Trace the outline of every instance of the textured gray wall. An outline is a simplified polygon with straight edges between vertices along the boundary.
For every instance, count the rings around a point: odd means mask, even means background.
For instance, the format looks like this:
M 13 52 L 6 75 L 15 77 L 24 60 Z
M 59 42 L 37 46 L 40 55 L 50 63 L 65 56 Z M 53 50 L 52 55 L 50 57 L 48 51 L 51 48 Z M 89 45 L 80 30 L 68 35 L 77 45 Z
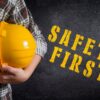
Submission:
M 68 70 L 67 66 L 66 69 L 60 69 L 59 65 L 63 58 L 64 54 L 63 52 L 62 57 L 53 64 L 50 63 L 49 60 L 53 50 L 54 45 L 56 45 L 56 42 L 55 44 L 51 44 L 47 39 L 48 35 L 50 32 L 51 27 L 55 24 L 59 25 L 62 29 L 61 34 L 62 36 L 63 31 L 65 28 L 70 29 L 74 32 L 73 37 L 78 33 L 86 37 L 87 38 L 89 37 L 94 39 L 98 41 L 96 42 L 99 43 L 100 37 L 100 2 L 96 0 L 68 0 L 27 0 L 26 2 L 28 7 L 32 13 L 33 16 L 35 21 L 39 26 L 42 31 L 42 33 L 45 37 L 47 42 L 48 42 L 48 51 L 45 57 L 39 65 L 35 72 L 30 79 L 26 82 L 22 84 L 13 86 L 13 96 L 14 100 L 66 100 L 70 100 L 74 99 L 79 100 L 85 99 L 84 100 L 88 99 L 89 100 L 97 100 L 97 98 L 100 98 L 100 82 L 96 81 L 96 79 L 100 71 L 97 67 L 94 68 L 92 77 L 88 79 L 89 78 L 85 78 L 82 74 L 85 64 L 86 61 L 90 59 L 96 61 L 94 62 L 99 63 L 98 61 L 93 58 L 83 55 L 84 61 L 80 68 L 80 74 L 75 74 L 77 73 Z M 97 55 L 100 50 L 100 49 L 96 48 L 95 48 L 93 52 L 94 53 L 94 57 L 97 56 Z M 84 48 L 82 47 L 75 52 L 81 55 L 81 50 Z M 69 48 L 67 48 L 67 50 L 68 50 L 73 53 L 70 49 L 71 43 L 72 43 L 71 41 Z M 65 52 L 66 48 L 62 46 Z M 72 62 L 70 58 L 69 63 Z M 60 35 L 58 38 L 60 39 Z M 73 41 L 73 40 L 74 39 L 70 40 Z

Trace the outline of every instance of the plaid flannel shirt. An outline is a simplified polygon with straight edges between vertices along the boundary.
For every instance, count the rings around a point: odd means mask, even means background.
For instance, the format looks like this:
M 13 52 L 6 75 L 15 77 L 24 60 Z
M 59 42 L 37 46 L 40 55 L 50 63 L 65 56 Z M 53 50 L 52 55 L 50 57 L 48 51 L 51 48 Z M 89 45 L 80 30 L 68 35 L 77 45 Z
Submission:
M 45 54 L 47 50 L 47 44 L 45 40 L 45 39 L 41 33 L 41 32 L 38 27 L 35 23 L 32 16 L 30 12 L 26 6 L 25 1 L 23 0 L 0 0 L 0 21 L 5 21 L 9 23 L 15 23 L 20 24 L 24 26 L 29 29 L 32 34 L 35 38 L 37 43 L 37 47 L 36 54 L 40 55 L 40 56 L 44 57 Z M 0 83 L 0 100 L 10 100 L 10 95 L 9 97 L 11 90 L 11 89 L 8 83 L 8 85 L 1 85 Z

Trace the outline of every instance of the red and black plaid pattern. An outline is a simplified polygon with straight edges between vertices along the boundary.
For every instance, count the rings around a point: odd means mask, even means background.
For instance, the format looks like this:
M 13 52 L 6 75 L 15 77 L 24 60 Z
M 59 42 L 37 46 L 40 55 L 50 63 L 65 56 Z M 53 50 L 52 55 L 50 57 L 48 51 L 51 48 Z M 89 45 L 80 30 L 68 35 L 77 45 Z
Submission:
M 47 44 L 44 37 L 41 33 L 41 32 L 38 27 L 34 21 L 32 16 L 30 12 L 26 6 L 25 2 L 23 1 L 25 0 L 0 0 L 0 21 L 5 21 L 9 23 L 13 23 L 20 24 L 24 26 L 29 29 L 32 34 L 35 38 L 37 43 L 37 48 L 36 53 L 41 56 L 44 57 L 45 54 L 47 50 Z M 10 85 L 0 85 L 0 100 L 12 100 L 11 95 L 11 90 Z

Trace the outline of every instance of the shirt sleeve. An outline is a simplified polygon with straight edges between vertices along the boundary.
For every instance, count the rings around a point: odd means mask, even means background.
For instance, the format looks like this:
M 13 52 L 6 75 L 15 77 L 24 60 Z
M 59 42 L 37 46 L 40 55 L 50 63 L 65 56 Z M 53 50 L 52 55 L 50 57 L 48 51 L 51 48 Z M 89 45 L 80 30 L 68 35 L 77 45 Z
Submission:
M 47 44 L 45 39 L 43 35 L 42 33 L 41 35 L 41 32 L 36 23 L 35 23 L 31 13 L 27 7 L 24 0 L 16 0 L 16 2 L 12 9 L 13 9 L 11 14 L 9 18 L 9 20 L 11 23 L 15 23 L 20 24 L 24 26 L 29 29 L 30 33 L 31 32 L 35 39 L 37 44 L 37 47 L 36 54 L 40 55 L 41 57 L 45 57 L 44 56 L 47 51 Z

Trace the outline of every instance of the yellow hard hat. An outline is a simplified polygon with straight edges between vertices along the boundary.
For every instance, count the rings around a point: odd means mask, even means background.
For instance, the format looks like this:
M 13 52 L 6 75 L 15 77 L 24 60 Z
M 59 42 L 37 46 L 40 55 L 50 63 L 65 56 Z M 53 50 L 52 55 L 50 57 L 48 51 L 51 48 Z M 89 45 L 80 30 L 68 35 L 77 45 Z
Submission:
M 24 27 L 25 26 L 14 24 L 10 24 L 3 21 L 1 22 L 0 23 L 0 62 L 1 64 L 6 63 L 10 66 L 20 68 L 26 68 L 30 63 L 32 59 L 35 54 L 36 50 L 36 43 L 34 37 L 32 35 L 29 31 L 29 30 Z

